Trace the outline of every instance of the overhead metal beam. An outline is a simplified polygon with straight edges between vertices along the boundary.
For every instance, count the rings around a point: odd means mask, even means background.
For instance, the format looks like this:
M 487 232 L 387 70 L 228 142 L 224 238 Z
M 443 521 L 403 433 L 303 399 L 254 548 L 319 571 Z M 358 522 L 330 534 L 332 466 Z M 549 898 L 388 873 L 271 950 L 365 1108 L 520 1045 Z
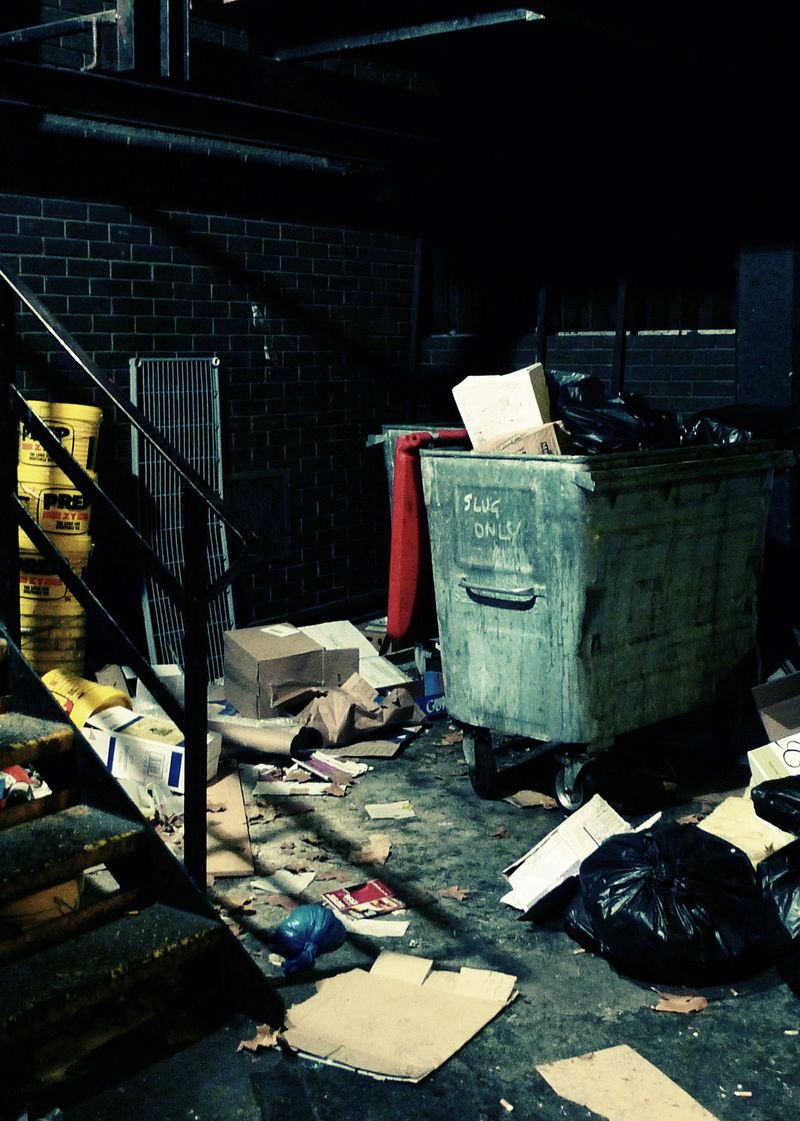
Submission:
M 272 56 L 276 61 L 298 60 L 314 58 L 341 53 L 348 50 L 372 47 L 414 39 L 513 22 L 529 22 L 544 19 L 543 14 L 524 8 L 510 9 L 434 21 L 371 33 L 344 35 L 337 38 L 319 41 L 300 46 L 277 50 Z
M 37 42 L 79 32 L 97 25 L 99 23 L 116 23 L 117 15 L 115 10 L 109 9 L 98 12 L 21 28 L 0 34 L 0 49 Z

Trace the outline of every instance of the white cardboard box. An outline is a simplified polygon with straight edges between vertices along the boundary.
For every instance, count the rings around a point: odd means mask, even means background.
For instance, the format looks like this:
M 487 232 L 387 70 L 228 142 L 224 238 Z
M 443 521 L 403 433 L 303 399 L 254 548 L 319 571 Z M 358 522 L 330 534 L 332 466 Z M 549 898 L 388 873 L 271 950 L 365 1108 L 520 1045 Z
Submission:
M 121 707 L 112 707 L 93 715 L 83 728 L 83 734 L 114 776 L 146 784 L 156 784 L 180 793 L 184 793 L 185 781 L 184 741 L 182 732 L 169 720 L 141 715 Z M 221 747 L 221 735 L 209 732 L 207 740 L 207 780 L 213 779 L 217 772 Z
M 551 420 L 548 390 L 543 366 L 539 363 L 504 375 L 469 376 L 453 388 L 452 392 L 467 431 L 474 446 L 504 434 L 543 426 Z
M 796 732 L 748 752 L 748 762 L 750 766 L 753 786 L 765 781 L 800 774 L 800 733 Z

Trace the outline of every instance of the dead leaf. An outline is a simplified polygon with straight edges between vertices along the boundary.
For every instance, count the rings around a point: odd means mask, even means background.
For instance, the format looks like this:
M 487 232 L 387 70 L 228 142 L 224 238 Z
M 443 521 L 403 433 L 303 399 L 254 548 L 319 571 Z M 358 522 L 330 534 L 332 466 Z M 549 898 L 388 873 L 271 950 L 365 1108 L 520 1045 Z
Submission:
M 226 805 L 222 803 L 212 802 L 207 802 L 207 813 L 219 813 L 223 812 L 227 809 Z
M 675 820 L 677 824 L 686 825 L 696 825 L 700 823 L 702 819 L 698 814 L 689 814 Z
M 500 825 L 490 834 L 491 838 L 503 838 L 508 836 L 508 830 L 504 825 Z
M 702 1011 L 708 1007 L 708 1001 L 704 996 L 693 994 L 675 994 L 659 992 L 661 999 L 654 1007 L 655 1011 L 678 1013 L 685 1014 Z
M 346 789 L 339 785 L 334 783 L 327 788 L 327 794 L 334 797 L 344 797 L 347 793 Z
M 272 894 L 267 896 L 265 902 L 269 905 L 280 907 L 288 911 L 292 911 L 299 905 L 298 901 L 286 895 L 280 894 Z
M 305 872 L 309 870 L 306 864 L 300 861 L 289 861 L 284 863 L 283 867 L 288 871 L 295 873 L 295 874 Z
M 335 881 L 344 882 L 351 879 L 351 873 L 341 869 L 334 869 L 332 868 L 317 872 L 316 879 L 317 882 L 330 881 Z
M 531 790 L 521 790 L 506 799 L 507 802 L 522 808 L 538 807 L 549 810 L 558 808 L 558 803 L 556 799 L 539 791 Z
M 452 746 L 463 742 L 463 733 L 459 732 L 451 732 L 453 733 L 448 733 L 443 736 L 440 741 L 441 745 L 446 746 Z
M 471 893 L 468 889 L 463 889 L 456 886 L 451 886 L 439 891 L 439 896 L 446 898 L 451 898 L 460 901 L 462 901 L 469 897 Z
M 280 844 L 280 850 L 290 852 L 295 850 L 296 846 L 295 842 L 291 841 L 285 841 Z
M 266 816 L 263 812 L 259 811 L 259 812 L 250 813 L 246 814 L 248 823 L 255 823 L 263 820 L 267 820 Z
M 274 1029 L 267 1025 L 261 1025 L 256 1028 L 256 1034 L 252 1039 L 240 1041 L 237 1047 L 237 1053 L 246 1050 L 251 1052 L 255 1052 L 260 1048 L 272 1048 L 277 1046 L 280 1029 Z

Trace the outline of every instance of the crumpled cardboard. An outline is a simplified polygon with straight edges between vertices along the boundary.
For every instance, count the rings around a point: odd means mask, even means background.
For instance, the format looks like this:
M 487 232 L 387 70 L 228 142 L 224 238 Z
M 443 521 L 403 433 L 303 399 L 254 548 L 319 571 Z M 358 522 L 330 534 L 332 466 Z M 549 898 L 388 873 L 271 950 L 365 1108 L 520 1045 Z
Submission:
M 345 745 L 393 726 L 422 723 L 426 718 L 409 691 L 403 687 L 394 688 L 383 694 L 376 694 L 375 689 L 357 674 L 353 674 L 342 686 L 328 689 L 313 698 L 297 715 L 297 722 L 322 734 L 325 746 Z

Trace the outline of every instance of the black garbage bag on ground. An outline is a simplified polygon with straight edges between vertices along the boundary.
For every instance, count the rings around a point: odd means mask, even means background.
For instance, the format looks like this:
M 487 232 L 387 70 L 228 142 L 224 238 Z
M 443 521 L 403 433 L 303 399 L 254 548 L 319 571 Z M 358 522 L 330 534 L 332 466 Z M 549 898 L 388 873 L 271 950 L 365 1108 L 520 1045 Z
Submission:
M 612 837 L 582 862 L 580 877 L 583 899 L 592 935 L 604 956 L 621 972 L 644 979 L 694 985 L 716 984 L 747 976 L 767 967 L 772 960 L 764 937 L 761 893 L 756 874 L 748 857 L 736 847 L 691 825 L 672 824 L 641 832 Z
M 758 867 L 758 875 L 764 900 L 765 932 L 774 956 L 778 971 L 796 995 L 800 995 L 800 840 L 793 842 L 761 861 Z
M 751 797 L 758 816 L 785 831 L 800 836 L 800 776 L 793 776 L 761 782 L 751 790 Z

